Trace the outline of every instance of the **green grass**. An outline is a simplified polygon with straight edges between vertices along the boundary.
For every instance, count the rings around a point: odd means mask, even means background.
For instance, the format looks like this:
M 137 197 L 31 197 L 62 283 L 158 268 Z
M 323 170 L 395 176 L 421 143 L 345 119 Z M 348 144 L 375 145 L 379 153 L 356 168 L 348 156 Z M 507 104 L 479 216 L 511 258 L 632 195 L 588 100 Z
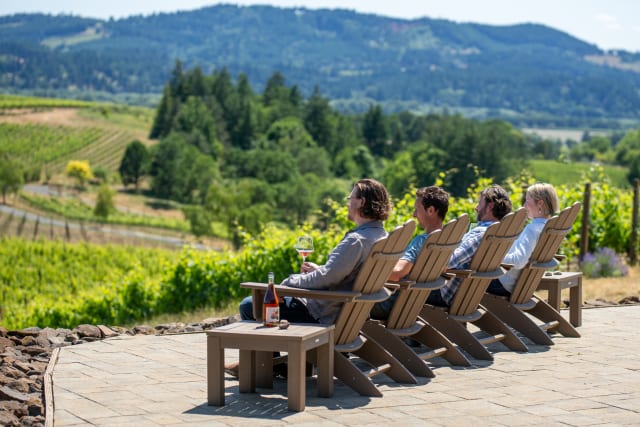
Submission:
M 535 179 L 542 182 L 547 182 L 555 186 L 581 182 L 585 182 L 584 176 L 589 174 L 594 165 L 589 163 L 563 163 L 553 160 L 531 160 L 529 170 Z M 602 165 L 605 173 L 609 178 L 613 186 L 620 188 L 630 188 L 630 184 L 627 180 L 626 175 L 628 171 L 626 167 L 607 165 Z

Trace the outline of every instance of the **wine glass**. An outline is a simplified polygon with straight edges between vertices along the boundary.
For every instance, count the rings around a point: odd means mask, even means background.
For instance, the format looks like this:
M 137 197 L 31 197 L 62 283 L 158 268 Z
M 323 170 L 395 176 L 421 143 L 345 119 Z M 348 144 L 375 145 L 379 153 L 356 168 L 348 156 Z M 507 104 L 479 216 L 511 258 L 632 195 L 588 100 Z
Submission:
M 295 248 L 302 258 L 304 263 L 308 255 L 314 251 L 313 243 L 313 239 L 307 235 L 303 235 L 298 238 L 295 245 Z

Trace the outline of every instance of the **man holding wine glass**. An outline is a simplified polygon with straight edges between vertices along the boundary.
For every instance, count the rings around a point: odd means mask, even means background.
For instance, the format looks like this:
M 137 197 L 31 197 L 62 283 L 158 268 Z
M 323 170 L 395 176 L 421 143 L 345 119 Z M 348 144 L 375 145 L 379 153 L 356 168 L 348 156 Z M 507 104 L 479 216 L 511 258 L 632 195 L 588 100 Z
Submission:
M 356 227 L 348 232 L 329 255 L 325 264 L 320 265 L 304 260 L 301 266 L 301 273 L 292 274 L 280 284 L 283 286 L 308 289 L 351 290 L 360 269 L 370 252 L 375 242 L 388 235 L 382 223 L 388 218 L 391 208 L 390 197 L 384 185 L 374 179 L 362 179 L 356 182 L 347 200 L 348 206 L 348 218 L 355 223 Z M 342 302 L 289 297 L 280 298 L 280 318 L 290 322 L 335 324 Z M 252 297 L 248 296 L 242 301 L 239 308 L 242 320 L 254 320 Z M 235 376 L 237 370 L 237 364 L 226 366 L 226 372 Z

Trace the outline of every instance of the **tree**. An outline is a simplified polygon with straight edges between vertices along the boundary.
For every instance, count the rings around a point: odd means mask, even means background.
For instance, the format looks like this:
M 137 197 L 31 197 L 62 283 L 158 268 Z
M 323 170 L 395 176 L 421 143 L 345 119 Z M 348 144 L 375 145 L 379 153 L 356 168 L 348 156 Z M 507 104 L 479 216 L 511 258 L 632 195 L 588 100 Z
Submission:
M 149 153 L 145 146 L 138 140 L 134 140 L 127 146 L 119 168 L 119 172 L 123 183 L 125 187 L 129 184 L 134 184 L 136 192 L 139 190 L 139 180 L 147 173 L 149 165 L 150 157 Z
M 88 161 L 72 160 L 67 163 L 66 169 L 66 173 L 68 177 L 75 178 L 78 182 L 78 186 L 82 189 L 87 181 L 93 178 L 93 176 L 90 165 Z
M 371 106 L 364 117 L 364 122 L 362 127 L 362 131 L 366 145 L 373 155 L 380 156 L 385 155 L 385 147 L 388 137 L 388 132 L 382 109 L 380 105 Z
M 23 168 L 20 163 L 6 156 L 0 155 L 0 189 L 2 193 L 3 204 L 6 204 L 6 194 L 16 193 L 21 187 L 23 183 Z
M 95 216 L 106 220 L 111 213 L 115 210 L 113 199 L 114 193 L 107 184 L 102 184 L 99 189 L 97 196 L 97 200 L 94 209 L 94 214 Z

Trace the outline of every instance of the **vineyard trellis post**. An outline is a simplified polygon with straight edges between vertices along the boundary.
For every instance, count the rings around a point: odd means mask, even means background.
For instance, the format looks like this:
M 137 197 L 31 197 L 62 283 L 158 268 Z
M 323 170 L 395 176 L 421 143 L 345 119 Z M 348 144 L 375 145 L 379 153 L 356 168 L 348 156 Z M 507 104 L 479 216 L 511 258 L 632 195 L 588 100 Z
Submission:
M 585 189 L 583 197 L 582 223 L 581 228 L 580 246 L 579 259 L 580 263 L 583 260 L 585 255 L 588 250 L 589 226 L 590 218 L 590 209 L 591 187 L 591 183 L 587 182 L 585 185 Z
M 638 209 L 639 199 L 640 179 L 635 179 L 634 182 L 633 203 L 632 216 L 632 222 L 631 235 L 629 249 L 629 253 L 628 253 L 630 265 L 635 266 L 637 261 L 637 252 L 636 254 L 637 243 L 638 235 L 637 237 L 638 221 Z

